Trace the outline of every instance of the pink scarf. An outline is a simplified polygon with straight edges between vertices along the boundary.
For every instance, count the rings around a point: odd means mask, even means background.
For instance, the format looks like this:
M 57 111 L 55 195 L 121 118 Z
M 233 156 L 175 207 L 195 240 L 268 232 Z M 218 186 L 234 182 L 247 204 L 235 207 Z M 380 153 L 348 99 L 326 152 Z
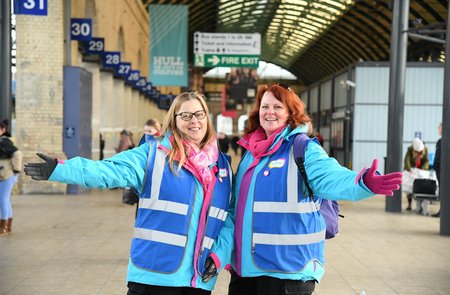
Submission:
M 248 141 L 248 145 L 243 146 L 250 151 L 255 158 L 260 158 L 268 154 L 272 151 L 273 152 L 277 150 L 283 141 L 281 140 L 278 141 L 271 151 L 268 150 L 270 146 L 274 143 L 276 136 L 281 132 L 282 132 L 285 127 L 284 125 L 275 132 L 267 139 L 266 134 L 262 127 L 260 127 L 248 135 L 244 136 L 244 140 Z
M 197 172 L 201 178 L 201 180 L 204 185 L 208 185 L 212 179 L 212 173 L 209 166 L 218 160 L 218 150 L 217 143 L 214 139 L 210 143 L 206 144 L 201 151 L 196 145 L 184 140 L 183 143 L 185 145 L 189 163 Z

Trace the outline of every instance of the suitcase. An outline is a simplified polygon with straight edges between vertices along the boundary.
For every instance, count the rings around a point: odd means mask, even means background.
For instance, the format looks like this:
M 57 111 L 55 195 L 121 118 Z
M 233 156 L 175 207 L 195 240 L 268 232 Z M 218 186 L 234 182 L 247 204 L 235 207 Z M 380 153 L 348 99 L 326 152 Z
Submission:
M 435 180 L 431 179 L 415 179 L 413 183 L 413 193 L 416 194 L 430 194 L 434 195 L 436 193 L 437 185 Z

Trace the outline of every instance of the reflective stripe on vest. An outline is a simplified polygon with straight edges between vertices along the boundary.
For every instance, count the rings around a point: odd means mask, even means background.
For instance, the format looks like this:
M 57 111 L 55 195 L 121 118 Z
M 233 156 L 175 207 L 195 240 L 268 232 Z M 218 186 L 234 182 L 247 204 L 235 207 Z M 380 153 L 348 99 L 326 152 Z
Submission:
M 184 247 L 186 243 L 186 239 L 188 239 L 184 236 L 170 233 L 154 230 L 150 230 L 141 228 L 135 228 L 134 233 L 134 237 L 136 238 L 154 241 L 182 247 Z

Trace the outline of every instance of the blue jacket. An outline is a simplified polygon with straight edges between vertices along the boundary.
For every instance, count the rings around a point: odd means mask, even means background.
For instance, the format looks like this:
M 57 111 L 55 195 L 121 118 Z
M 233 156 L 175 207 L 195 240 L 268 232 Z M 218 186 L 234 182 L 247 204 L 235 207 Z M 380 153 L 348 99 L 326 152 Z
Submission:
M 206 283 L 202 283 L 200 275 L 203 271 L 204 262 L 209 255 L 220 263 L 219 271 L 230 262 L 233 248 L 233 233 L 234 227 L 232 217 L 227 211 L 230 203 L 232 171 L 224 155 L 220 153 L 218 161 L 212 168 L 215 173 L 216 182 L 210 204 L 203 204 L 204 190 L 194 173 L 187 167 L 175 172 L 168 167 L 167 158 L 160 154 L 171 148 L 168 138 L 164 138 L 157 150 L 148 142 L 134 149 L 125 151 L 103 161 L 94 161 L 78 157 L 68 160 L 63 164 L 58 164 L 49 180 L 81 185 L 94 188 L 135 187 L 140 193 L 139 210 L 136 220 L 128 268 L 127 281 L 160 286 L 188 286 L 210 290 L 214 288 L 217 277 Z M 206 221 L 202 226 L 198 226 L 203 206 L 208 206 Z
M 357 173 L 341 166 L 334 158 L 330 158 L 317 142 L 311 141 L 305 152 L 305 167 L 311 189 L 319 196 L 313 201 L 303 195 L 304 190 L 300 174 L 294 160 L 292 148 L 296 133 L 307 133 L 307 126 L 300 126 L 293 130 L 288 126 L 277 136 L 268 153 L 257 161 L 250 152 L 246 152 L 239 165 L 235 181 L 236 210 L 235 223 L 235 253 L 233 267 L 238 274 L 245 277 L 270 276 L 283 279 L 320 281 L 324 273 L 324 255 L 325 223 L 315 204 L 320 204 L 321 197 L 336 200 L 358 200 L 370 197 L 374 194 L 360 181 L 355 185 Z M 281 146 L 275 151 L 271 150 L 281 140 Z

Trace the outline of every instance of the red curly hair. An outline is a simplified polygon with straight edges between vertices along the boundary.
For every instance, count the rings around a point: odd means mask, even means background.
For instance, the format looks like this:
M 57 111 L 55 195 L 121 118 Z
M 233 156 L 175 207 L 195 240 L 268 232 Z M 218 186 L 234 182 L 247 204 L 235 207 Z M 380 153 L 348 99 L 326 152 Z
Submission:
M 302 124 L 309 124 L 308 135 L 310 135 L 313 129 L 311 120 L 306 110 L 305 105 L 301 99 L 286 85 L 276 83 L 268 85 L 259 91 L 256 97 L 254 106 L 250 112 L 246 127 L 244 131 L 244 135 L 251 133 L 260 127 L 259 115 L 259 111 L 261 104 L 262 97 L 266 92 L 270 92 L 274 95 L 276 99 L 283 103 L 287 108 L 289 115 L 287 123 L 293 129 Z

